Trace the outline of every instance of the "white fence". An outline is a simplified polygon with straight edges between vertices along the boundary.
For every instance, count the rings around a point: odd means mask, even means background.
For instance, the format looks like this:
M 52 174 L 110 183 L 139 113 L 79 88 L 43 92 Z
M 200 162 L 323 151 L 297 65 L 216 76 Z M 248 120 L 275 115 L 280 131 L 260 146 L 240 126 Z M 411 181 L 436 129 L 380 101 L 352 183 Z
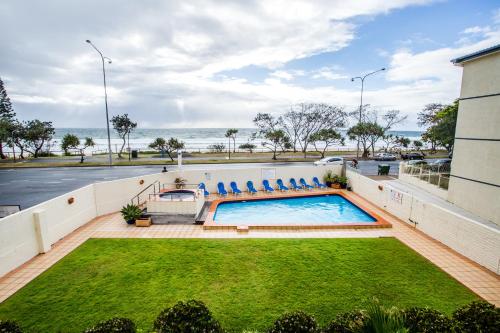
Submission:
M 408 193 L 400 191 L 390 186 L 376 181 L 348 169 L 347 174 L 353 191 L 391 214 L 412 225 L 429 236 L 448 246 L 454 250 L 496 273 L 500 275 L 500 230 L 496 227 L 483 224 L 429 202 L 419 199 Z

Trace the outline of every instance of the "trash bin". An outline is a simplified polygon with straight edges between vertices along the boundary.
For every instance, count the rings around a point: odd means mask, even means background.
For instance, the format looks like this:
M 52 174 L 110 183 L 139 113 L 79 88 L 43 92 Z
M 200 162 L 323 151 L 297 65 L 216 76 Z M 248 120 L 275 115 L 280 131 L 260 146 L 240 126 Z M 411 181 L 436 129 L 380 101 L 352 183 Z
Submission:
M 138 158 L 138 150 L 132 150 L 131 153 L 131 157 L 134 158 Z
M 389 175 L 390 165 L 386 164 L 379 164 L 378 167 L 378 175 Z

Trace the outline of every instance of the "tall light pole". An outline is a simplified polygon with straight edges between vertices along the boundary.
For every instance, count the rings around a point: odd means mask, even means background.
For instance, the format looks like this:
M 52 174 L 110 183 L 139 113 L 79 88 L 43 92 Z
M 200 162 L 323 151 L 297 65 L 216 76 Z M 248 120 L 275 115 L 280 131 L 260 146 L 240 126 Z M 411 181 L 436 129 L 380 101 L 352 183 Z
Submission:
M 367 77 L 376 73 L 387 70 L 386 69 L 385 67 L 380 69 L 373 72 L 371 72 L 362 76 L 355 77 L 351 78 L 352 83 L 353 82 L 358 78 L 361 82 L 361 92 L 359 112 L 359 123 L 363 122 L 362 121 L 362 115 L 363 101 L 364 81 Z M 357 146 L 357 158 L 359 158 L 359 147 L 360 141 L 359 142 L 359 137 L 358 135 Z
M 105 101 L 106 118 L 107 130 L 108 144 L 109 166 L 112 166 L 112 157 L 111 142 L 110 137 L 109 116 L 108 110 L 107 95 L 106 79 L 105 66 L 105 60 L 110 64 L 112 63 L 111 59 L 107 57 L 103 56 L 102 52 L 89 40 L 85 41 L 92 46 L 99 54 L 101 58 L 102 62 L 103 80 L 104 85 Z

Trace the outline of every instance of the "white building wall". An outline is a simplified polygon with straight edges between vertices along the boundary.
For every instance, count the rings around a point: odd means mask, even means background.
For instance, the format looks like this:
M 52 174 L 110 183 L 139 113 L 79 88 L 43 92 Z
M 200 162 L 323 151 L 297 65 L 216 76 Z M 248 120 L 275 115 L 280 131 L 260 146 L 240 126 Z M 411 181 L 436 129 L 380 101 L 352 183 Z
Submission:
M 463 62 L 463 74 L 458 116 L 450 180 L 447 200 L 477 215 L 500 225 L 500 95 L 488 96 L 500 93 L 500 52 Z
M 448 246 L 454 250 L 496 273 L 500 275 L 500 233 L 499 229 L 482 224 L 429 202 L 421 200 L 407 193 L 398 190 L 388 185 L 382 184 L 358 173 L 348 170 L 347 175 L 354 192 L 368 200 L 395 216 L 415 227 L 429 236 Z

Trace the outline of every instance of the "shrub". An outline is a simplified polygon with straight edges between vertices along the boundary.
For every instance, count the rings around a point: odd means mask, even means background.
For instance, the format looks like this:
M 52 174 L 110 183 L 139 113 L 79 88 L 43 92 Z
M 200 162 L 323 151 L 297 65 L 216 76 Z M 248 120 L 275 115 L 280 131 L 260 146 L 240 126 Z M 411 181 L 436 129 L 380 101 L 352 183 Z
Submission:
M 253 153 L 253 150 L 256 149 L 256 145 L 254 144 L 248 143 L 244 143 L 239 146 L 239 149 L 246 150 L 247 150 L 251 153 Z
M 12 321 L 4 321 L 0 320 L 0 333 L 22 333 L 22 329 L 20 327 L 16 322 Z
M 363 312 L 358 310 L 348 312 L 339 314 L 323 329 L 323 333 L 352 333 L 359 332 L 363 326 L 365 318 L 366 318 Z
M 224 151 L 225 149 L 225 145 L 222 143 L 218 143 L 210 145 L 207 148 L 210 152 L 215 153 L 220 153 Z
M 318 332 L 317 324 L 315 318 L 301 311 L 296 311 L 298 312 L 286 313 L 276 320 L 273 325 L 269 331 L 269 333 L 307 333 Z
M 363 324 L 361 331 L 367 333 L 403 333 L 408 331 L 405 327 L 403 317 L 401 311 L 394 307 L 389 309 L 387 309 L 381 305 L 377 301 L 368 308 L 366 313 L 367 317 Z
M 136 326 L 132 320 L 125 318 L 121 318 L 117 317 L 108 320 L 100 322 L 94 326 L 84 331 L 84 333 L 108 333 L 112 332 L 121 333 L 136 333 Z
M 133 221 L 137 219 L 141 216 L 142 212 L 142 211 L 139 206 L 132 204 L 127 204 L 126 206 L 122 207 L 121 211 L 120 211 L 123 218 L 128 223 L 133 223 Z
M 405 325 L 409 330 L 410 333 L 444 332 L 450 332 L 452 328 L 452 322 L 449 318 L 439 311 L 427 308 L 413 307 L 403 311 Z
M 223 331 L 218 321 L 212 317 L 212 315 L 209 310 L 203 302 L 195 300 L 190 300 L 186 302 L 179 302 L 172 307 L 164 310 L 159 314 L 154 323 L 154 329 L 160 333 L 208 333 L 218 333 Z
M 458 332 L 500 332 L 500 309 L 489 303 L 482 301 L 475 301 L 457 309 L 453 314 L 453 319 L 455 320 L 456 330 Z

